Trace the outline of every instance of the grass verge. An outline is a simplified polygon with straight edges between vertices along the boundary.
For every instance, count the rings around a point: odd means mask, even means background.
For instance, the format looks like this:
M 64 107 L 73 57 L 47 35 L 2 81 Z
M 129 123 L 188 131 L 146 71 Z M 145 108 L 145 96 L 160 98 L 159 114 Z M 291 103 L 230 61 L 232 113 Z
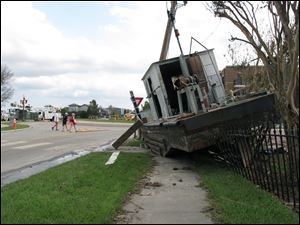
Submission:
M 26 124 L 17 123 L 17 124 L 16 128 L 8 127 L 1 127 L 1 131 L 5 131 L 14 130 L 27 128 L 30 126 Z M 8 123 L 2 123 L 8 125 L 10 124 Z
M 127 146 L 141 147 L 139 146 L 142 144 L 144 144 L 144 141 L 141 139 L 131 138 L 127 140 L 125 144 Z
M 254 184 L 232 171 L 222 163 L 219 163 L 212 159 L 208 154 L 202 153 L 198 153 L 194 156 L 197 169 L 201 177 L 201 185 L 208 190 L 209 196 L 213 209 L 213 219 L 216 223 L 233 224 L 299 224 L 299 215 L 286 207 L 278 198 L 254 185 Z
M 113 165 L 105 166 L 105 163 L 112 153 L 91 153 L 91 154 L 50 169 L 42 173 L 20 181 L 4 186 L 1 190 L 1 224 L 23 223 L 46 224 L 68 224 L 72 223 L 79 224 L 85 224 L 90 223 L 95 224 L 112 223 L 115 216 L 122 208 L 122 204 L 126 200 L 128 193 L 134 189 L 137 183 L 151 166 L 151 155 L 144 153 L 120 153 L 119 157 Z

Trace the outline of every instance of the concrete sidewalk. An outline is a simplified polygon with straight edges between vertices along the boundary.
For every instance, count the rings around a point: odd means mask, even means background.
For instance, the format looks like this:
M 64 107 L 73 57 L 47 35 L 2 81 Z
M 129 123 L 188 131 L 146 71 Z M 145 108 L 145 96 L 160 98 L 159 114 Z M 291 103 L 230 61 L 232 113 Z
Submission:
M 208 212 L 210 208 L 209 204 L 206 198 L 207 193 L 199 186 L 200 177 L 194 170 L 189 159 L 181 155 L 176 158 L 166 158 L 158 156 L 154 156 L 155 164 L 154 169 L 144 181 L 143 188 L 140 193 L 132 195 L 124 207 L 125 214 L 117 216 L 115 223 L 119 224 L 203 224 L 211 224 L 213 223 Z

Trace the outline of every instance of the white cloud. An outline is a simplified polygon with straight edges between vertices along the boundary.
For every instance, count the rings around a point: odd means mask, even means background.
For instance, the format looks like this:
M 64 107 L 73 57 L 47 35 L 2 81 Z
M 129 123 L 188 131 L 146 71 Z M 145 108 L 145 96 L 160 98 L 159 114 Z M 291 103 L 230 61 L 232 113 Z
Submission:
M 98 98 L 101 104 L 117 104 L 122 107 L 132 107 L 129 98 L 129 90 L 133 90 L 137 96 L 146 96 L 141 78 L 152 62 L 157 61 L 159 57 L 167 19 L 166 6 L 165 2 L 128 2 L 125 7 L 118 3 L 105 3 L 106 7 L 109 7 L 111 16 L 115 17 L 114 22 L 109 21 L 106 25 L 95 27 L 103 32 L 99 40 L 92 40 L 85 37 L 69 38 L 65 36 L 63 32 L 50 23 L 45 13 L 34 8 L 30 2 L 1 2 L 1 53 L 2 63 L 6 63 L 15 73 L 16 99 L 20 98 L 16 94 L 25 93 L 38 105 L 41 97 L 48 100 L 55 97 L 57 102 L 51 103 L 63 106 L 75 102 L 88 103 L 91 99 Z M 185 54 L 189 51 L 190 39 L 192 35 L 200 41 L 205 40 L 204 44 L 209 48 L 215 48 L 215 53 L 220 69 L 225 66 L 224 55 L 227 49 L 229 35 L 230 25 L 224 21 L 220 21 L 207 11 L 201 2 L 189 2 L 185 7 L 178 9 L 176 17 L 176 26 L 181 34 L 180 38 Z M 177 42 L 172 34 L 169 57 L 176 57 L 179 53 Z M 194 43 L 193 50 L 203 50 L 203 48 Z M 40 99 L 34 100 L 38 95 Z
M 109 33 L 113 33 L 117 34 L 122 32 L 121 31 L 119 27 L 115 25 L 111 24 L 110 24 L 103 26 L 99 26 L 99 29 L 102 31 Z
M 88 74 L 84 75 L 89 79 L 85 79 L 82 74 L 75 74 L 61 74 L 53 76 L 25 77 L 14 77 L 14 82 L 15 86 L 18 90 L 22 88 L 27 95 L 42 97 L 65 98 L 70 99 L 72 98 L 80 100 L 80 98 L 88 99 L 86 103 L 98 96 L 97 102 L 107 105 L 105 99 L 111 99 L 111 101 L 119 102 L 120 99 L 128 101 L 123 103 L 123 107 L 130 107 L 131 105 L 129 98 L 129 91 L 133 89 L 137 96 L 143 96 L 144 92 L 144 88 L 141 84 L 140 77 L 135 75 L 125 76 L 122 74 L 114 74 L 113 78 L 110 74 Z M 32 100 L 34 97 L 27 97 Z M 130 83 L 130 85 L 126 84 Z

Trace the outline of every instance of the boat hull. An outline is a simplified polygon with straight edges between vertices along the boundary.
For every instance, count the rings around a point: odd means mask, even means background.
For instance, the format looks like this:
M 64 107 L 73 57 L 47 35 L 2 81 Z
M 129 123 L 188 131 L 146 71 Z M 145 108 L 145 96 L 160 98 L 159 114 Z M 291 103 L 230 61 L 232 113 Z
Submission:
M 266 113 L 275 113 L 275 99 L 274 94 L 269 94 L 267 95 L 259 96 L 241 101 L 227 106 L 218 108 L 205 113 L 191 114 L 184 116 L 178 116 L 162 121 L 157 121 L 149 123 L 145 123 L 141 128 L 145 143 L 152 151 L 161 155 L 165 156 L 169 154 L 174 150 L 180 150 L 188 152 L 191 152 L 209 147 L 213 144 L 210 140 L 211 132 L 212 130 L 217 131 L 219 126 L 227 122 L 235 120 L 244 120 L 259 114 Z

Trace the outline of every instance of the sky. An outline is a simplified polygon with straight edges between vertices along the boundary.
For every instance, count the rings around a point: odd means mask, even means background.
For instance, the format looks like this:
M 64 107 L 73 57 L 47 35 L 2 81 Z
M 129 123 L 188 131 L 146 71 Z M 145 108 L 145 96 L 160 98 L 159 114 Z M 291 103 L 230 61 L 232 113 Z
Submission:
M 35 2 L 23 1 L 18 2 L 8 1 L 1 1 L 1 65 L 7 65 L 14 74 L 11 84 L 14 90 L 14 94 L 10 101 L 19 103 L 21 98 L 25 97 L 30 105 L 37 107 L 48 105 L 59 107 L 65 107 L 73 103 L 81 105 L 86 104 L 95 99 L 97 103 L 103 107 L 112 106 L 133 109 L 130 97 L 129 90 L 133 91 L 136 97 L 143 97 L 146 101 L 146 93 L 141 79 L 151 64 L 159 60 L 162 43 L 167 22 L 167 7 L 170 7 L 170 3 L 165 1 L 146 2 L 91 1 L 66 2 L 60 1 L 49 2 L 39 1 Z M 184 54 L 189 54 L 191 35 L 208 48 L 213 48 L 219 69 L 220 70 L 231 63 L 228 56 L 228 46 L 230 36 L 242 36 L 239 32 L 229 21 L 215 17 L 207 8 L 205 2 L 190 1 L 186 5 L 178 9 L 176 15 L 176 26 L 180 34 L 180 40 Z M 168 58 L 178 57 L 180 53 L 174 34 L 172 34 Z M 205 50 L 200 45 L 193 43 L 192 52 Z

